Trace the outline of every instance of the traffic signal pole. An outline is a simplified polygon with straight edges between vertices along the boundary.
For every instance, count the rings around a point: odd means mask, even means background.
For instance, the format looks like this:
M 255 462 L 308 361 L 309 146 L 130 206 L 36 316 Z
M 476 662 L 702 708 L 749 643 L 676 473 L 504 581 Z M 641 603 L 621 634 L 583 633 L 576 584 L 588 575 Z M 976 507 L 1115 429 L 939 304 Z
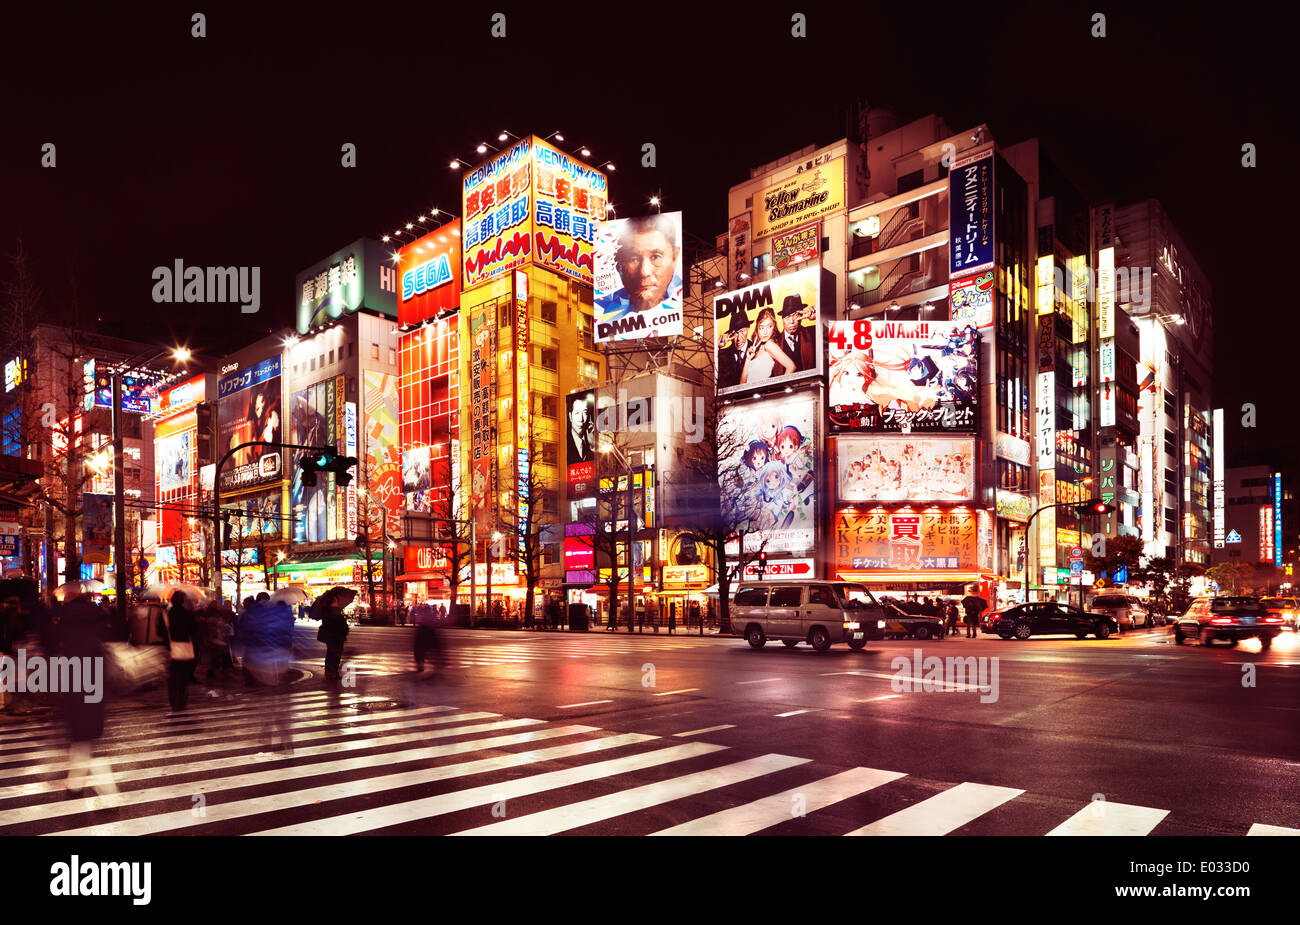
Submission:
M 284 449 L 294 449 L 311 451 L 317 454 L 330 452 L 337 453 L 336 446 L 312 446 L 263 441 L 250 441 L 238 445 L 227 451 L 217 463 L 214 475 L 214 498 L 212 519 L 214 523 L 214 564 L 215 584 L 218 604 L 224 601 L 224 585 L 222 565 L 223 532 L 221 518 L 221 470 L 236 452 L 249 447 L 260 446 Z

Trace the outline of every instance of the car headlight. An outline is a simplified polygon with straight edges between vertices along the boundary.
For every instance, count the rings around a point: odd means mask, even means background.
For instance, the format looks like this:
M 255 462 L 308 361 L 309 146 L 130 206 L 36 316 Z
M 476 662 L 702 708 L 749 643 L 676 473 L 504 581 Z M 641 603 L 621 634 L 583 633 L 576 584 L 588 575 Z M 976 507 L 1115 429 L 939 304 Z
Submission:
M 878 620 L 876 626 L 877 629 L 884 629 L 886 626 L 886 621 L 882 620 Z
M 856 622 L 845 622 L 843 625 L 845 629 L 850 630 L 858 630 L 860 627 L 860 623 Z

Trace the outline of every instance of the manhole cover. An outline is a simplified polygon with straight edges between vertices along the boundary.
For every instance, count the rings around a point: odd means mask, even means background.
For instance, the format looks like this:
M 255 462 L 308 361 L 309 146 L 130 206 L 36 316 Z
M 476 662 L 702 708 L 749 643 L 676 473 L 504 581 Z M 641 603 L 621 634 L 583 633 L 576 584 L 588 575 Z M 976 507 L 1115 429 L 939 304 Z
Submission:
M 354 705 L 353 709 L 359 712 L 373 712 L 394 709 L 400 705 L 395 701 L 388 699 L 380 699 L 363 701 Z

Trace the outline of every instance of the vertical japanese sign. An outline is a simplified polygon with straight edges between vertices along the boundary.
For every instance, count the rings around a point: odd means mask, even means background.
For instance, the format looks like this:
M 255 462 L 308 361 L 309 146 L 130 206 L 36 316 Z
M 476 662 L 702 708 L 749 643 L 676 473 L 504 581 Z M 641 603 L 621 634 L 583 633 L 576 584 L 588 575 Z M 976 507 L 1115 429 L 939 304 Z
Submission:
M 1099 459 L 1099 488 L 1097 496 L 1105 503 L 1114 505 L 1117 492 L 1117 476 L 1120 471 L 1120 446 L 1112 441 L 1108 446 L 1102 447 Z M 1108 536 L 1113 536 L 1117 531 L 1118 505 L 1116 509 L 1102 516 L 1103 532 Z
M 957 160 L 949 174 L 950 242 L 950 275 L 956 278 L 992 268 L 994 259 L 993 152 L 989 150 L 973 157 Z
M 1224 409 L 1216 408 L 1213 412 L 1213 458 L 1212 462 L 1213 472 L 1213 548 L 1225 548 L 1225 471 L 1224 448 Z
M 345 435 L 344 456 L 356 457 L 358 425 L 357 418 L 357 406 L 355 402 L 346 402 L 344 418 L 345 424 Z M 346 489 L 346 535 L 348 539 L 356 539 L 358 526 L 358 517 L 356 483 L 355 477 L 348 485 Z
M 530 452 L 530 426 L 531 400 L 529 386 L 529 311 L 528 307 L 529 281 L 526 272 L 516 270 L 514 274 L 514 286 L 516 333 L 515 363 L 516 367 L 516 402 L 517 491 L 519 536 L 519 548 L 523 553 L 528 529 Z
M 330 442 L 337 448 L 343 447 L 346 439 L 346 427 L 344 407 L 346 394 L 346 376 L 337 376 L 334 393 L 335 423 Z M 334 513 L 337 535 L 341 537 L 346 535 L 347 522 L 346 499 L 345 489 L 340 497 L 335 498 L 338 492 L 331 492 L 331 509 Z M 331 482 L 336 486 L 337 480 L 331 475 Z
M 750 256 L 751 220 L 749 211 L 731 219 L 729 224 L 728 245 L 728 277 L 729 288 L 736 289 L 742 287 L 742 274 L 747 274 Z
M 1282 478 L 1280 473 L 1274 473 L 1272 478 L 1273 512 L 1272 524 L 1274 539 L 1274 553 L 1273 560 L 1275 565 L 1280 567 L 1283 563 L 1283 549 L 1284 545 L 1282 518 Z
M 1259 523 L 1260 551 L 1259 558 L 1261 562 L 1271 562 L 1274 558 L 1274 524 L 1271 505 L 1259 507 Z
M 1036 406 L 1037 437 L 1039 481 L 1039 507 L 1055 504 L 1055 445 L 1056 441 L 1054 372 L 1039 372 Z M 1056 524 L 1055 509 L 1049 508 L 1039 513 L 1039 551 L 1040 565 L 1044 568 L 1054 568 L 1056 561 Z
M 471 503 L 478 530 L 485 531 L 489 529 L 495 470 L 493 439 L 495 427 L 497 381 L 495 374 L 497 317 L 496 302 L 492 301 L 472 312 L 469 319 L 470 338 L 471 408 Z
M 1100 381 L 1100 427 L 1115 427 L 1116 409 L 1115 382 L 1115 281 L 1114 248 L 1107 246 L 1098 253 L 1098 279 L 1099 333 L 1100 340 L 1099 353 Z

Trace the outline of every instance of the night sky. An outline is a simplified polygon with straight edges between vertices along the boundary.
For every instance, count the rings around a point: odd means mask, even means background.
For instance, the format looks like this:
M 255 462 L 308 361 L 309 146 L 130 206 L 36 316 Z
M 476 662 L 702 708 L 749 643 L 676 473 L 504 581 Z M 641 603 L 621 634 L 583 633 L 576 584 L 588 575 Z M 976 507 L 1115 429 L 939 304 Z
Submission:
M 172 338 L 216 354 L 292 325 L 293 274 L 361 235 L 380 236 L 432 206 L 459 211 L 458 177 L 446 165 L 453 155 L 475 163 L 474 146 L 506 129 L 516 134 L 564 132 L 567 151 L 587 144 L 596 163 L 612 159 L 611 197 L 621 216 L 645 211 L 651 194 L 686 212 L 687 233 L 710 239 L 725 227 L 726 190 L 754 167 L 810 143 L 824 144 L 845 135 L 844 106 L 858 97 L 894 110 L 900 124 L 935 110 L 956 130 L 986 121 L 1002 146 L 1036 135 L 1086 195 L 1123 202 L 1153 196 L 1161 200 L 1215 286 L 1216 400 L 1229 409 L 1257 402 L 1261 428 L 1230 441 L 1245 450 L 1296 444 L 1290 411 L 1298 323 L 1285 292 L 1285 223 L 1298 212 L 1291 164 L 1298 149 L 1294 99 L 1296 14 L 1245 4 L 1132 13 L 1126 4 L 990 6 L 784 4 L 727 12 L 704 5 L 493 3 L 448 12 L 441 4 L 305 5 L 293 11 L 197 4 L 154 12 L 51 4 L 5 14 L 6 57 L 0 61 L 0 246 L 8 253 L 19 235 L 36 260 L 49 310 L 57 310 L 74 272 L 84 308 L 109 331 L 152 341 Z M 236 305 L 155 306 L 151 268 L 179 259 L 194 265 L 261 266 L 262 310 L 243 316 Z M 207 15 L 207 38 L 190 37 L 191 6 Z M 808 39 L 790 38 L 791 12 L 808 14 Z M 642 142 L 657 144 L 658 168 L 639 167 Z M 490 38 L 490 14 L 507 14 L 507 39 Z M 1108 38 L 1089 35 L 1094 11 L 1108 14 Z M 1240 166 L 1242 142 L 1258 145 L 1258 168 Z M 57 168 L 39 167 L 44 142 L 57 144 Z M 344 142 L 358 145 L 357 168 L 339 166 Z M 564 8 L 598 12 L 604 19 L 562 14 Z

